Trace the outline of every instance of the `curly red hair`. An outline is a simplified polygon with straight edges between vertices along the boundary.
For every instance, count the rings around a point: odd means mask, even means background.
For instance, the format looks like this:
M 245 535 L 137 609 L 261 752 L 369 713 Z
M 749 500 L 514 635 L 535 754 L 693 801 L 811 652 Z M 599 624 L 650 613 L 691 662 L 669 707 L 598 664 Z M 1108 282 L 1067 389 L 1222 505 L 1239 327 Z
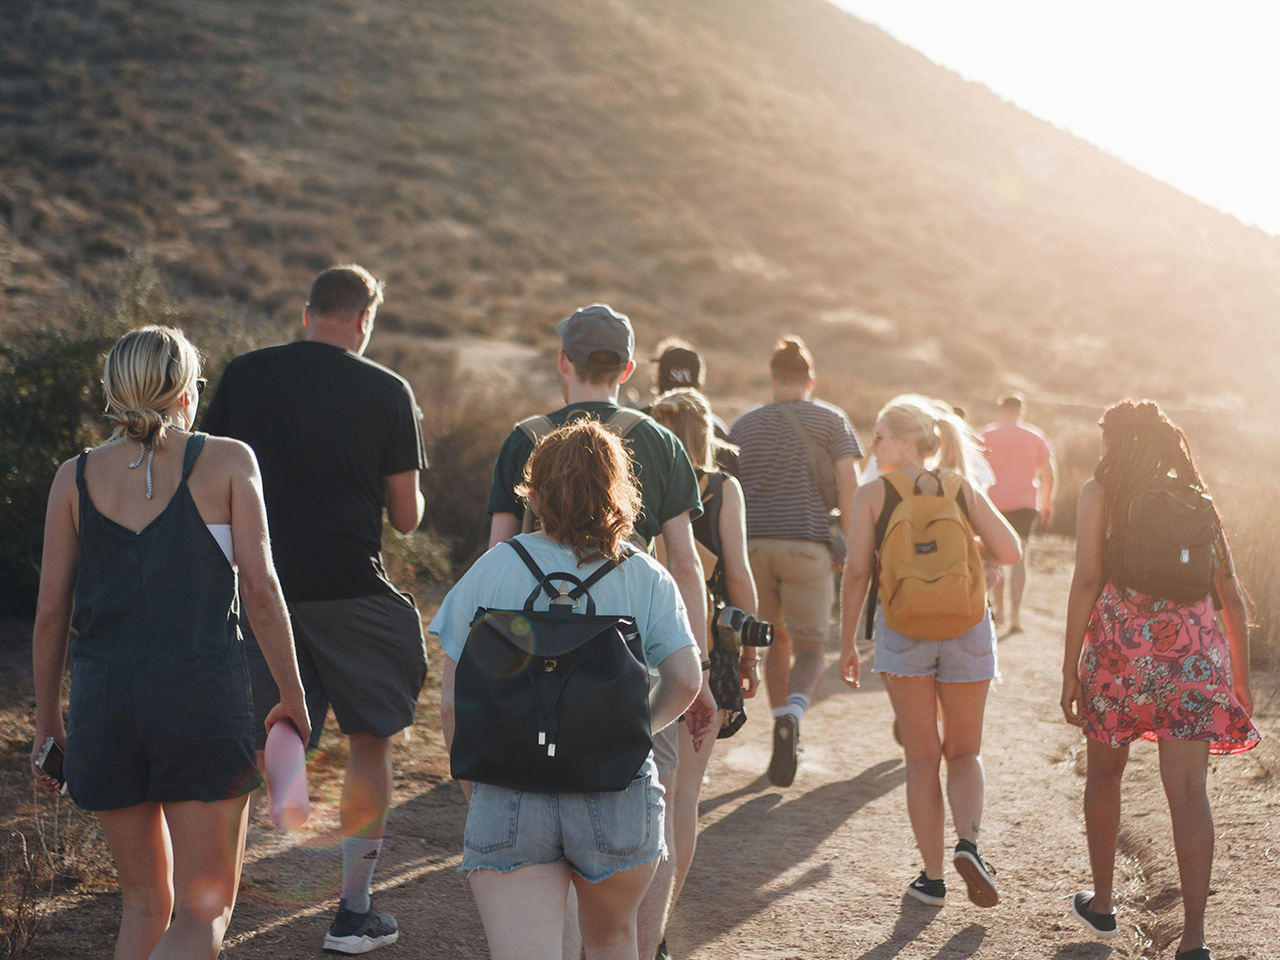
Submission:
M 604 557 L 619 562 L 625 554 L 624 545 L 632 534 L 641 506 L 641 497 L 634 476 L 631 459 L 620 438 L 593 419 L 578 419 L 559 428 L 540 440 L 526 464 L 523 481 L 515 491 L 533 507 L 550 539 L 572 546 L 581 564 Z

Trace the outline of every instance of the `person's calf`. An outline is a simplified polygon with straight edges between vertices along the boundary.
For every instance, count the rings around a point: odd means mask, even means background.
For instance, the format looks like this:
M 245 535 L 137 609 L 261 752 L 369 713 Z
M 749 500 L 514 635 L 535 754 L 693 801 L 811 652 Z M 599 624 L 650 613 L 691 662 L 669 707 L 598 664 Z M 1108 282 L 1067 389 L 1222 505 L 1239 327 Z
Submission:
M 796 642 L 795 661 L 791 671 L 789 706 L 796 694 L 803 696 L 807 705 L 818 687 L 825 665 L 824 648 L 822 644 L 809 642 Z

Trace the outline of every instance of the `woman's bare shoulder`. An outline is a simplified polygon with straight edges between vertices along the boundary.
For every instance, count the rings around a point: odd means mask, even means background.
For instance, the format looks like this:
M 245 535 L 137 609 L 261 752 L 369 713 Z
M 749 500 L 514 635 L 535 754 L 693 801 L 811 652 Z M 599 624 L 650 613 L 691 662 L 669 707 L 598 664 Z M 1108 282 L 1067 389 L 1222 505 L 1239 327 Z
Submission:
M 854 493 L 852 501 L 852 507 L 855 512 L 860 508 L 875 512 L 884 506 L 885 498 L 884 483 L 880 482 L 883 477 L 877 477 L 858 486 Z
M 207 436 L 201 458 L 208 457 L 212 465 L 226 469 L 237 470 L 256 470 L 257 466 L 256 457 L 251 447 L 241 441 L 232 438 Z

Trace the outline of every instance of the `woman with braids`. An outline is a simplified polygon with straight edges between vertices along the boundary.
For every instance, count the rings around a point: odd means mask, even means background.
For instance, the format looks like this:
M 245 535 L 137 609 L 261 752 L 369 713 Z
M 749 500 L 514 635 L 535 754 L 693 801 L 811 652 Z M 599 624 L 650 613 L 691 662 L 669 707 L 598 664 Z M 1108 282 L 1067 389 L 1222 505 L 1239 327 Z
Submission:
M 875 668 L 881 675 L 894 712 L 906 759 L 907 809 L 925 869 L 907 886 L 906 894 L 929 905 L 944 905 L 945 807 L 939 769 L 944 758 L 947 768 L 947 798 L 958 838 L 952 863 L 965 882 L 970 900 L 979 906 L 992 907 L 999 901 L 992 866 L 977 853 L 985 783 L 981 749 L 985 703 L 991 681 L 997 677 L 996 639 L 991 615 L 979 597 L 978 623 L 956 636 L 935 640 L 906 635 L 888 625 L 882 604 L 876 606 L 874 633 Z M 943 402 L 914 394 L 893 398 L 878 415 L 871 447 L 884 476 L 857 489 L 848 516 L 849 551 L 843 578 L 841 632 L 841 678 L 854 689 L 860 685 L 860 665 L 855 643 L 859 613 L 871 578 L 883 557 L 881 550 L 895 508 L 902 499 L 931 495 L 953 496 L 987 560 L 1011 565 L 1020 557 L 1019 537 L 982 491 L 973 488 L 971 464 L 982 454 L 973 431 Z M 981 590 L 981 572 L 974 575 Z
M 1068 722 L 1082 728 L 1088 740 L 1084 811 L 1094 890 L 1075 894 L 1072 907 L 1074 915 L 1101 939 L 1117 936 L 1113 881 L 1120 812 L 1120 786 L 1131 743 L 1141 737 L 1158 743 L 1161 777 L 1170 809 L 1184 911 L 1184 927 L 1177 954 L 1178 960 L 1210 960 L 1204 944 L 1204 915 L 1211 873 L 1214 831 L 1206 790 L 1208 755 L 1247 751 L 1260 740 L 1250 719 L 1249 656 L 1245 601 L 1232 567 L 1227 537 L 1214 507 L 1213 587 L 1197 600 L 1182 603 L 1141 592 L 1128 585 L 1124 556 L 1133 500 L 1149 491 L 1187 489 L 1208 496 L 1183 432 L 1151 402 L 1125 400 L 1108 409 L 1102 417 L 1102 455 L 1094 477 L 1081 489 L 1077 518 L 1077 558 L 1068 604 L 1061 706 Z M 1222 628 L 1217 624 L 1212 594 L 1221 602 Z
M 284 601 L 272 562 L 257 462 L 250 448 L 239 442 L 191 432 L 201 387 L 199 358 L 193 345 L 175 328 L 152 326 L 129 332 L 115 344 L 105 362 L 103 385 L 112 438 L 60 466 L 49 496 L 33 648 L 36 707 L 33 772 L 46 791 L 56 792 L 55 780 L 34 766 L 37 752 L 48 737 L 65 748 L 65 773 L 71 796 L 81 808 L 95 812 L 117 867 L 124 911 L 114 951 L 115 960 L 170 957 L 211 958 L 218 954 L 235 902 L 245 841 L 248 794 L 262 782 L 256 769 L 249 681 L 236 608 L 237 570 L 241 597 L 281 693 L 265 724 L 289 719 L 306 740 L 310 730 Z M 61 694 L 70 630 L 74 628 L 68 725 L 63 724 Z
M 665 849 L 663 791 L 651 751 L 633 782 L 624 790 L 592 793 L 534 793 L 483 783 L 471 784 L 462 860 L 494 960 L 561 960 L 568 888 L 576 890 L 581 938 L 588 959 L 637 960 L 637 911 Z M 519 493 L 539 515 L 543 529 L 513 538 L 543 572 L 574 570 L 584 584 L 609 560 L 618 565 L 589 587 L 598 612 L 633 616 L 643 641 L 645 658 L 658 678 L 650 693 L 650 728 L 660 730 L 683 713 L 701 689 L 702 667 L 684 606 L 672 576 L 652 558 L 627 546 L 641 502 L 623 442 L 594 419 L 578 419 L 541 439 L 528 461 Z M 430 627 L 446 655 L 441 694 L 442 729 L 451 748 L 456 726 L 454 697 L 458 664 L 477 608 L 521 609 L 539 582 L 510 543 L 503 542 L 482 556 L 448 593 Z

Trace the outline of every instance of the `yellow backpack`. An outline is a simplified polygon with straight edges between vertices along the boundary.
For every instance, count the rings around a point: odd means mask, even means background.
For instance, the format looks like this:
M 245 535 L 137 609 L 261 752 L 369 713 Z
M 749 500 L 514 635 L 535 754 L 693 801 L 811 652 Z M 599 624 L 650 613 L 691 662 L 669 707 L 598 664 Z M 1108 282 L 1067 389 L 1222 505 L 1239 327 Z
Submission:
M 960 475 L 939 470 L 914 479 L 901 470 L 886 475 L 886 509 L 896 499 L 877 556 L 879 600 L 887 627 L 914 639 L 939 640 L 957 637 L 983 620 L 987 611 L 983 567 L 964 500 Z M 922 491 L 921 480 L 931 476 L 936 483 L 936 492 Z

